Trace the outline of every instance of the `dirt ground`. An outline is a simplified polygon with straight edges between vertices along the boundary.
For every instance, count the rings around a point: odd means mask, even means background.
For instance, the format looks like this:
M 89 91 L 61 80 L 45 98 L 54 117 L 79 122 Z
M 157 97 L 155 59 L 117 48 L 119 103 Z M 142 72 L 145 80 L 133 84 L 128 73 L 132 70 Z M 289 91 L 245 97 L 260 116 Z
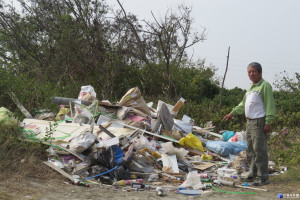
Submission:
M 178 194 L 174 191 L 166 191 L 164 197 L 157 196 L 155 190 L 135 191 L 122 191 L 122 188 L 115 189 L 113 186 L 101 185 L 94 185 L 89 188 L 70 184 L 68 180 L 60 177 L 49 179 L 45 179 L 28 177 L 18 180 L 8 179 L 0 181 L 0 200 L 27 200 L 34 199 L 43 200 L 66 199 L 78 200 L 89 199 L 112 199 L 134 200 L 145 199 L 149 200 L 156 199 L 164 199 L 164 200 L 185 198 L 188 199 L 206 199 L 210 200 L 225 199 L 237 200 L 244 199 L 250 200 L 265 199 L 279 199 L 276 194 L 281 193 L 285 195 L 289 194 L 290 197 L 282 198 L 285 199 L 300 199 L 300 189 L 299 182 L 291 181 L 283 181 L 277 178 L 270 177 L 271 183 L 272 184 L 258 188 L 268 189 L 268 192 L 239 188 L 235 188 L 223 186 L 217 187 L 219 190 L 235 192 L 256 192 L 256 194 L 233 194 L 216 191 L 212 189 L 206 190 L 201 196 L 189 196 Z

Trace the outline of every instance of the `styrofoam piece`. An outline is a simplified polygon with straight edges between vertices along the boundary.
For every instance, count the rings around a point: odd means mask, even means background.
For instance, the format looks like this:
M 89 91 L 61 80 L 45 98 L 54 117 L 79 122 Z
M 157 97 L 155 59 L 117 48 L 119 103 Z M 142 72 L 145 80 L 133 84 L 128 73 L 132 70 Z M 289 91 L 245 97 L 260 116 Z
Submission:
M 175 115 L 179 112 L 174 112 L 173 110 L 174 106 L 166 103 L 160 100 L 158 102 L 157 109 L 156 109 L 158 113 L 159 111 L 164 103 L 165 103 L 169 111 L 172 116 L 177 116 Z
M 172 172 L 175 173 L 179 173 L 179 170 L 176 156 L 175 154 L 173 155 L 168 155 L 164 153 L 160 155 L 162 156 L 162 158 L 163 166 L 168 168 L 172 169 Z
M 98 117 L 97 125 L 101 125 L 106 124 L 106 123 L 111 122 L 111 125 L 108 127 L 119 128 L 123 128 L 124 126 L 118 123 L 114 123 L 113 119 L 112 121 L 111 118 L 108 117 L 103 115 L 100 115 L 99 119 Z
M 108 147 L 119 144 L 119 138 L 117 137 L 112 138 L 107 140 L 104 140 L 102 141 L 105 147 Z
M 187 123 L 192 124 L 194 120 L 190 117 L 186 115 L 183 115 L 182 120 L 183 122 Z
M 185 122 L 180 120 L 174 119 L 174 128 L 182 132 L 183 130 L 185 133 L 189 133 L 188 134 L 192 132 L 193 126 L 193 125 L 189 123 L 185 123 Z
M 189 151 L 186 150 L 182 148 L 176 148 L 174 147 L 172 142 L 165 142 L 167 143 L 162 143 L 161 145 L 163 148 L 165 152 L 166 153 L 170 155 L 176 154 L 177 157 L 181 157 L 182 158 L 187 155 Z

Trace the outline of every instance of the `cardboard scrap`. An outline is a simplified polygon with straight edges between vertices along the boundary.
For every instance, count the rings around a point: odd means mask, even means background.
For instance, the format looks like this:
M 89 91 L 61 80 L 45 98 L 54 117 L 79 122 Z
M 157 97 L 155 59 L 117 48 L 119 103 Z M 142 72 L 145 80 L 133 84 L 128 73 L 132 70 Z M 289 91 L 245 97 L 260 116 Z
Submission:
M 217 164 L 218 163 L 208 162 L 202 162 L 196 165 L 194 163 L 194 167 L 193 168 L 200 170 L 205 170 Z
M 118 104 L 119 106 L 123 106 L 132 107 L 143 112 L 144 113 L 150 116 L 151 116 L 150 110 L 149 109 L 141 94 L 141 93 L 138 87 L 134 87 L 136 88 L 131 88 L 122 98 Z

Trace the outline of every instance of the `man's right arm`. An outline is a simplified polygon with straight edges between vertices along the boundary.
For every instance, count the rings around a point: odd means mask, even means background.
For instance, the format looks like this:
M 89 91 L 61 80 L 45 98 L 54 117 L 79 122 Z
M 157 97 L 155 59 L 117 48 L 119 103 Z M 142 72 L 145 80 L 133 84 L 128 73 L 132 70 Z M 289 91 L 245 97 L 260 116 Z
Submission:
M 233 109 L 232 111 L 223 118 L 223 120 L 229 121 L 233 119 L 234 115 L 241 114 L 243 114 L 245 112 L 245 108 L 246 94 L 245 94 L 242 101 L 239 104 L 239 105 L 234 108 Z
M 230 113 L 233 115 L 242 114 L 244 114 L 245 110 L 246 95 L 247 94 L 245 94 L 242 101 L 234 108 L 233 109 Z

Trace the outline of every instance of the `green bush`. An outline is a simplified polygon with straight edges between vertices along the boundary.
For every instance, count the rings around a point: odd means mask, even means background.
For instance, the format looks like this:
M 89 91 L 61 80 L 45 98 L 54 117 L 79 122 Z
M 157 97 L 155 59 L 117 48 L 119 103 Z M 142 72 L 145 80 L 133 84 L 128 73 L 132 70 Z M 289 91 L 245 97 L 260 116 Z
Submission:
M 274 160 L 278 165 L 285 165 L 294 166 L 299 164 L 300 162 L 300 144 L 299 146 L 300 140 L 300 128 L 295 128 L 297 129 L 290 129 L 287 135 L 280 134 L 276 136 L 271 138 L 268 142 L 269 150 L 270 155 L 271 155 L 270 159 Z

